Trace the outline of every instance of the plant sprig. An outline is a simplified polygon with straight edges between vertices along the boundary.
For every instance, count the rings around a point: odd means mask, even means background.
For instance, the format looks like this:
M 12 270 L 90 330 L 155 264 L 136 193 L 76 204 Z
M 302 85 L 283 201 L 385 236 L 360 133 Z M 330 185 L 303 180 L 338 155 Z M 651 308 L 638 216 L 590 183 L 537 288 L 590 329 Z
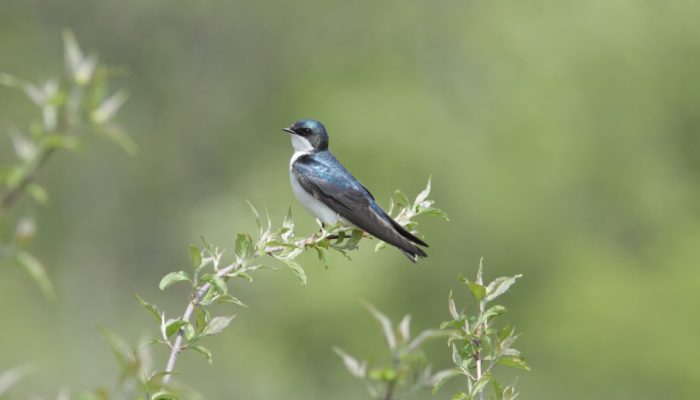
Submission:
M 190 245 L 189 250 L 193 270 L 172 272 L 163 277 L 158 287 L 164 290 L 179 282 L 188 283 L 191 289 L 190 299 L 183 314 L 176 318 L 168 318 L 154 305 L 139 298 L 140 303 L 154 316 L 160 326 L 161 338 L 153 342 L 166 345 L 169 349 L 169 356 L 163 374 L 163 384 L 168 384 L 174 371 L 177 358 L 182 351 L 191 350 L 203 355 L 208 361 L 212 362 L 212 353 L 200 343 L 205 337 L 221 333 L 235 316 L 212 316 L 207 307 L 213 304 L 230 303 L 246 307 L 243 302 L 229 293 L 228 283 L 235 279 L 253 280 L 253 275 L 270 258 L 283 263 L 292 271 L 304 286 L 307 282 L 307 275 L 297 259 L 302 252 L 313 251 L 325 265 L 329 266 L 329 254 L 331 250 L 349 258 L 349 252 L 358 249 L 359 243 L 368 235 L 352 227 L 341 224 L 329 227 L 319 223 L 320 231 L 308 236 L 299 236 L 296 232 L 290 209 L 279 228 L 273 229 L 269 215 L 264 220 L 258 211 L 251 205 L 257 228 L 255 237 L 245 233 L 236 235 L 235 250 L 229 262 L 224 262 L 224 251 L 202 238 L 202 246 Z M 444 216 L 444 212 L 434 207 L 434 202 L 428 199 L 431 181 L 412 203 L 394 197 L 392 210 L 396 209 L 397 220 L 418 236 L 415 218 L 420 215 L 431 215 Z
M 7 222 L 9 210 L 26 194 L 38 205 L 47 204 L 48 196 L 46 190 L 36 182 L 37 174 L 58 150 L 75 150 L 80 148 L 85 135 L 92 133 L 112 139 L 130 154 L 137 148 L 129 137 L 114 121 L 114 117 L 126 99 L 126 92 L 122 90 L 112 93 L 108 90 L 109 80 L 114 74 L 114 69 L 101 64 L 95 54 L 84 54 L 71 31 L 67 30 L 63 33 L 64 54 L 66 69 L 61 79 L 49 79 L 42 83 L 29 82 L 6 73 L 0 73 L 0 85 L 16 89 L 25 94 L 38 109 L 41 119 L 33 122 L 25 129 L 11 128 L 8 132 L 16 158 L 14 163 L 0 166 L 0 229 L 7 231 L 0 232 L 0 260 L 7 259 L 26 270 L 47 297 L 53 297 L 53 288 L 45 269 L 39 259 L 21 248 L 33 238 L 36 229 L 34 220 L 30 212 L 26 212 L 13 223 Z
M 423 331 L 413 338 L 410 333 L 410 315 L 405 315 L 395 329 L 390 319 L 370 304 L 366 303 L 365 306 L 371 314 L 379 323 L 391 357 L 391 362 L 389 366 L 374 366 L 371 360 L 359 360 L 337 347 L 333 348 L 334 352 L 341 358 L 349 373 L 363 382 L 368 392 L 372 398 L 386 400 L 397 400 L 407 398 L 419 391 L 430 387 L 446 372 L 442 371 L 433 374 L 431 366 L 422 350 L 422 346 L 428 341 L 441 337 L 448 336 L 447 332 L 435 329 Z
M 478 272 L 474 281 L 460 276 L 460 281 L 467 286 L 477 305 L 477 312 L 473 315 L 467 315 L 464 310 L 458 311 L 451 291 L 448 300 L 448 307 L 452 320 L 443 322 L 440 327 L 450 333 L 448 344 L 452 350 L 452 358 L 455 368 L 449 370 L 434 384 L 433 394 L 448 380 L 456 376 L 465 376 L 467 383 L 467 390 L 456 393 L 452 399 L 459 400 L 483 400 L 490 384 L 496 400 L 514 400 L 518 395 L 513 384 L 503 387 L 494 376 L 494 370 L 497 365 L 509 366 L 529 371 L 529 367 L 520 353 L 513 345 L 519 335 L 509 324 L 499 329 L 494 328 L 494 320 L 506 312 L 506 308 L 500 305 L 488 305 L 494 300 L 508 291 L 521 275 L 497 278 L 485 285 L 483 279 L 483 258 L 479 264 Z

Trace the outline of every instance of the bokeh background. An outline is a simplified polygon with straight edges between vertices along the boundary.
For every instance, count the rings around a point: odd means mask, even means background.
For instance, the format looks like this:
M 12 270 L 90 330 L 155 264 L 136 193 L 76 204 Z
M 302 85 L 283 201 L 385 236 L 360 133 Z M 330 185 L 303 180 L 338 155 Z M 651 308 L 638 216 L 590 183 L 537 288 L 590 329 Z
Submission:
M 40 230 L 30 250 L 45 262 L 58 291 L 58 301 L 48 304 L 25 273 L 11 267 L 0 268 L 0 370 L 29 362 L 36 370 L 14 392 L 48 395 L 64 387 L 80 390 L 114 383 L 117 367 L 95 327 L 106 323 L 134 343 L 142 335 L 157 335 L 153 322 L 132 298 L 136 292 L 173 314 L 185 308 L 185 291 L 158 292 L 157 282 L 166 272 L 188 266 L 187 246 L 201 235 L 226 248 L 232 248 L 235 233 L 255 229 L 246 200 L 268 211 L 279 222 L 291 203 L 301 233 L 317 229 L 292 196 L 288 182 L 289 138 L 279 129 L 302 117 L 318 118 L 330 129 L 332 150 L 384 205 L 397 187 L 414 196 L 433 175 L 435 201 L 452 217 L 448 224 L 427 217 L 420 226 L 431 246 L 429 259 L 413 266 L 396 250 L 374 253 L 368 244 L 349 262 L 335 255 L 328 271 L 311 255 L 301 258 L 310 280 L 304 289 L 287 269 L 260 273 L 254 283 L 237 283 L 232 290 L 252 308 L 241 310 L 229 330 L 209 342 L 215 358 L 213 367 L 196 355 L 184 354 L 179 362 L 183 380 L 211 399 L 366 399 L 361 383 L 351 378 L 330 348 L 337 344 L 355 355 L 384 357 L 381 333 L 357 300 L 366 299 L 397 320 L 405 313 L 413 314 L 414 330 L 434 327 L 448 317 L 446 302 L 449 289 L 460 290 L 457 274 L 472 275 L 484 256 L 487 276 L 523 273 L 525 277 L 501 301 L 510 309 L 509 320 L 525 333 L 519 343 L 534 372 L 518 374 L 523 399 L 694 399 L 700 382 L 700 83 L 700 3 L 689 1 L 419 1 L 303 2 L 4 0 L 0 6 L 0 70 L 28 79 L 41 79 L 62 70 L 61 28 L 71 27 L 84 48 L 129 71 L 116 85 L 128 89 L 130 98 L 118 117 L 141 148 L 133 158 L 101 139 L 90 140 L 83 153 L 59 153 L 38 179 L 51 193 L 50 206 L 37 210 Z M 35 116 L 33 106 L 16 92 L 0 90 L 0 124 L 21 126 Z M 442 342 L 427 347 L 435 367 L 449 366 L 449 352 Z M 0 157 L 10 157 L 9 140 L 1 139 Z

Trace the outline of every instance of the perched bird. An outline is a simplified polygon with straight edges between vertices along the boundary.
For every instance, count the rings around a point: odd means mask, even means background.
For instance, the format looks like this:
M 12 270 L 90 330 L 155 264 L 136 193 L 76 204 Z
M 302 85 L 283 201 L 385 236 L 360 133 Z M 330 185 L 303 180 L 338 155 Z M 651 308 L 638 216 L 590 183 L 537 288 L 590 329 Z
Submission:
M 306 210 L 326 224 L 335 225 L 339 221 L 356 227 L 397 248 L 413 262 L 417 261 L 418 257 L 427 257 L 426 253 L 417 245 L 428 247 L 426 243 L 412 234 L 388 215 L 376 202 L 371 193 L 351 174 L 344 168 L 328 149 L 329 137 L 323 124 L 313 119 L 303 119 L 282 130 L 290 133 L 294 152 L 290 162 L 290 178 L 293 192 Z

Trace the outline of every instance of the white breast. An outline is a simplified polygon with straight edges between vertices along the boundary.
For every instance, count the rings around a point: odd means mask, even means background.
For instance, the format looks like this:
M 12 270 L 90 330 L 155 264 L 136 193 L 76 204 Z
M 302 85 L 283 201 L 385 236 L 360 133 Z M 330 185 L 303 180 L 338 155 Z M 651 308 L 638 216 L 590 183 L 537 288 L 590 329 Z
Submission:
M 338 216 L 338 214 L 313 196 L 305 191 L 292 172 L 292 165 L 297 158 L 308 153 L 299 151 L 295 152 L 290 161 L 290 180 L 293 191 L 298 200 L 307 211 L 315 217 L 319 219 L 324 223 L 331 225 L 335 225 L 340 220 L 346 221 Z

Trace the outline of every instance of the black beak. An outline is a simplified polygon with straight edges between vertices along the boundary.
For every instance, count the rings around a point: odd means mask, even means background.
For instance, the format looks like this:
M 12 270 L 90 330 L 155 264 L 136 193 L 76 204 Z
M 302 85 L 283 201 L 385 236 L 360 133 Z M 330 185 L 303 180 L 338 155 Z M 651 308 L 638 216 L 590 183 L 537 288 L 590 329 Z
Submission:
M 282 130 L 291 134 L 296 134 L 296 132 L 295 132 L 290 128 L 283 128 Z

